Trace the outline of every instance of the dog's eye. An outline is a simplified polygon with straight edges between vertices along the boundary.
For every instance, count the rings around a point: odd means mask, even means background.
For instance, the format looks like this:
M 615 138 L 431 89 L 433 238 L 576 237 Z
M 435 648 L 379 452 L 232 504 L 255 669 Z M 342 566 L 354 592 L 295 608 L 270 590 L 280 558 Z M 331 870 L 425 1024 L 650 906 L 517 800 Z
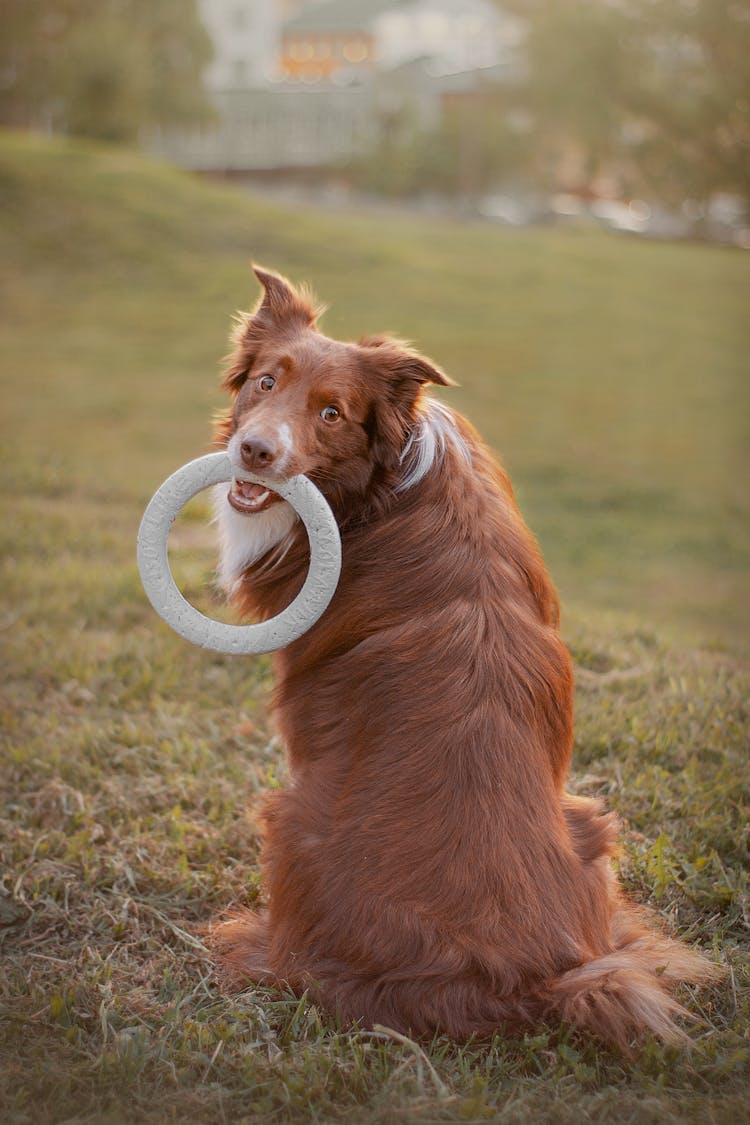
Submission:
M 324 421 L 330 424 L 339 420 L 340 416 L 340 411 L 334 406 L 330 405 L 321 410 L 321 416 Z
M 267 392 L 272 390 L 277 380 L 272 375 L 263 375 L 258 381 L 257 386 L 260 391 Z

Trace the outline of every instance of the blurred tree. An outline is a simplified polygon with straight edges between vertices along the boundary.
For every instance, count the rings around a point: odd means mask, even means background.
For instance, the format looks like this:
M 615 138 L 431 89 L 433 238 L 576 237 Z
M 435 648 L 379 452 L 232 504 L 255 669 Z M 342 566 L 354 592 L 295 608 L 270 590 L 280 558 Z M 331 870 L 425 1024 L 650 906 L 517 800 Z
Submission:
M 419 194 L 431 194 L 470 201 L 504 183 L 517 179 L 517 172 L 527 164 L 523 135 L 512 127 L 515 92 L 488 85 L 445 100 L 440 126 L 432 131 L 420 130 L 407 108 L 382 120 L 379 141 L 370 153 L 349 165 L 349 170 L 355 181 L 364 188 L 397 197 Z
M 644 182 L 663 197 L 706 199 L 714 192 L 725 191 L 741 194 L 750 207 L 750 4 L 745 0 L 635 0 L 633 18 L 641 45 L 638 76 L 630 103 L 635 133 L 635 155 Z
M 501 5 L 528 19 L 525 68 L 515 85 L 481 87 L 470 96 L 445 100 L 439 129 L 423 134 L 407 117 L 388 122 L 375 149 L 355 167 L 355 177 L 363 186 L 395 196 L 427 192 L 471 199 L 500 185 L 534 181 L 547 188 L 556 184 L 584 192 L 600 189 L 604 178 L 614 182 L 624 195 L 642 194 L 674 204 L 688 199 L 705 200 L 718 191 L 732 192 L 750 201 L 750 8 L 749 0 L 498 0 Z M 526 121 L 522 130 L 513 129 L 513 119 Z
M 0 122 L 16 126 L 42 128 L 119 141 L 134 140 L 143 129 L 189 124 L 211 117 L 200 75 L 211 56 L 211 43 L 199 20 L 195 0 L 23 0 L 0 0 L 0 19 L 4 32 L 0 41 Z
M 530 29 L 527 41 L 527 96 L 534 123 L 533 167 L 545 183 L 554 182 L 561 164 L 575 151 L 580 184 L 567 186 L 584 186 L 608 165 L 620 150 L 620 133 L 633 83 L 633 49 L 631 21 L 621 9 L 598 0 L 532 0 Z
M 495 189 L 500 184 L 508 185 L 517 178 L 518 169 L 527 164 L 523 134 L 513 128 L 516 90 L 487 85 L 469 94 L 451 98 L 446 102 L 441 130 L 432 138 L 432 148 L 440 154 L 439 164 L 442 182 L 449 188 L 450 193 L 470 201 Z
M 626 189 L 644 191 L 673 202 L 689 198 L 704 199 L 721 190 L 739 193 L 750 200 L 750 5 L 744 0 L 559 0 L 523 0 L 529 17 L 527 97 L 534 116 L 533 167 L 549 183 L 567 152 L 576 150 L 582 189 L 601 172 L 615 170 Z

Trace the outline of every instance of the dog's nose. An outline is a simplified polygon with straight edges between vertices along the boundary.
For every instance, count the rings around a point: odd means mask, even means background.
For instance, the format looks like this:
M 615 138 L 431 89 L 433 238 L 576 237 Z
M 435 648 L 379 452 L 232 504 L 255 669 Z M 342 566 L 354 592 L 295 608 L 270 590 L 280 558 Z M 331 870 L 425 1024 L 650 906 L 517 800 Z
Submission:
M 277 450 L 267 439 L 251 434 L 243 439 L 240 446 L 240 453 L 243 464 L 250 471 L 261 472 L 271 467 L 277 456 Z

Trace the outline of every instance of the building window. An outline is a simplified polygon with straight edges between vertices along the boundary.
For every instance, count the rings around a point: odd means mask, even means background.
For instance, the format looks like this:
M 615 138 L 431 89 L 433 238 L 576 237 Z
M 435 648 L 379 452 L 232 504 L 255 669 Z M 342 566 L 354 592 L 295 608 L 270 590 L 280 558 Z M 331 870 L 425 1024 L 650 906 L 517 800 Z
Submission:
M 365 41 L 359 40 L 353 40 L 344 44 L 343 51 L 343 55 L 346 60 L 351 63 L 360 63 L 366 60 L 369 56 L 369 46 Z
M 289 47 L 289 54 L 291 58 L 297 61 L 309 61 L 315 56 L 315 48 L 314 44 L 308 41 L 298 40 L 291 43 Z

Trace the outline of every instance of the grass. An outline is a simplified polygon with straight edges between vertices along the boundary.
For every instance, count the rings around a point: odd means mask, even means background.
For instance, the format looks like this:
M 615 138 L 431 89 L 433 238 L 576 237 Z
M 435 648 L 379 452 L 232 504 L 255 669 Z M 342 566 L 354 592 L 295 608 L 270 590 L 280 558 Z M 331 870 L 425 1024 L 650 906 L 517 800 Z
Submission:
M 267 1121 L 735 1122 L 748 1119 L 747 818 L 748 799 L 747 530 L 746 258 L 721 248 L 648 244 L 575 231 L 498 231 L 482 226 L 283 209 L 170 171 L 127 152 L 7 135 L 0 140 L 0 296 L 6 313 L 0 331 L 3 403 L 0 642 L 3 646 L 0 883 L 0 1113 L 10 1122 Z M 726 983 L 684 999 L 698 1018 L 689 1054 L 647 1043 L 631 1063 L 558 1027 L 484 1044 L 415 1044 L 372 1033 L 343 1033 L 305 1001 L 256 990 L 234 999 L 219 994 L 200 937 L 208 919 L 259 894 L 253 798 L 284 775 L 282 757 L 263 710 L 271 682 L 268 661 L 221 657 L 188 646 L 156 619 L 140 590 L 134 562 L 135 531 L 146 499 L 168 472 L 206 447 L 230 312 L 256 295 L 246 262 L 250 256 L 314 283 L 332 306 L 324 326 L 344 337 L 388 327 L 413 338 L 463 383 L 452 396 L 504 455 L 563 596 L 565 636 L 576 662 L 578 690 L 574 789 L 604 795 L 625 821 L 620 871 L 630 894 L 729 967 Z M 212 549 L 200 500 L 181 517 L 174 534 L 175 565 L 191 598 L 213 613 Z

